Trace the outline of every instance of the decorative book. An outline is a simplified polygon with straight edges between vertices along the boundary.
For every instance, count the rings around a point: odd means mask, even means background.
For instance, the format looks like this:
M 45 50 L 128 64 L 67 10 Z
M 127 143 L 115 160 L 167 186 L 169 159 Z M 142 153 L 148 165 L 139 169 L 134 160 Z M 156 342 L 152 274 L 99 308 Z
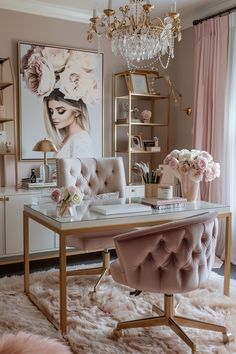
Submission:
M 106 215 L 122 214 L 133 213 L 143 213 L 143 214 L 147 213 L 151 213 L 151 208 L 150 206 L 146 206 L 138 203 L 132 203 L 130 204 L 120 204 L 100 205 L 92 205 L 90 206 L 90 210 Z
M 172 199 L 167 199 L 149 198 L 144 198 L 142 201 L 143 204 L 148 205 L 155 209 L 162 209 L 175 208 L 184 207 L 188 199 L 180 197 L 176 197 Z
M 57 186 L 57 182 L 47 182 L 35 183 L 31 183 L 23 181 L 22 182 L 22 188 L 27 189 L 44 188 L 48 188 L 55 187 Z

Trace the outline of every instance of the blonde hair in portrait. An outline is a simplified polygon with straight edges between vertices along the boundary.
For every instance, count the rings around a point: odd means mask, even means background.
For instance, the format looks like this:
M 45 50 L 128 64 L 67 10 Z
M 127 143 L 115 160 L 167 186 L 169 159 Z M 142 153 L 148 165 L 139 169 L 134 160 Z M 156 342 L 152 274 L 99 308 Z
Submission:
M 69 99 L 65 98 L 63 93 L 57 88 L 53 90 L 49 96 L 45 96 L 43 100 L 43 105 L 44 105 L 43 109 L 45 126 L 47 133 L 58 149 L 61 147 L 63 140 L 66 136 L 66 128 L 58 129 L 54 126 L 51 116 L 49 111 L 48 102 L 54 100 L 59 102 L 63 102 L 71 106 L 71 110 L 76 114 L 74 115 L 76 122 L 81 129 L 90 132 L 90 126 L 89 115 L 88 111 L 87 106 L 82 99 L 77 100 Z

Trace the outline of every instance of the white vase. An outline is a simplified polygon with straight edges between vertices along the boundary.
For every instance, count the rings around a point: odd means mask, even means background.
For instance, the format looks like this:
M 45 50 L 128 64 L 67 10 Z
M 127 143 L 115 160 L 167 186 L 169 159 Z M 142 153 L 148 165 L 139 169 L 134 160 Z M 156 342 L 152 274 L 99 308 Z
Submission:
M 198 199 L 199 194 L 199 190 L 200 182 L 195 182 L 190 179 L 188 175 L 189 174 L 181 174 L 180 176 L 180 180 L 182 197 L 186 198 L 188 202 L 189 201 L 194 201 Z

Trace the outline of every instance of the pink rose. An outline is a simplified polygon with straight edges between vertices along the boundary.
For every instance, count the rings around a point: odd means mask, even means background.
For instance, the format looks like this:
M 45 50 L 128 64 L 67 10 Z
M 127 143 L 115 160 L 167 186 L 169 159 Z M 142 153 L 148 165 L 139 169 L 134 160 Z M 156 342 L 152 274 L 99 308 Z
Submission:
M 180 162 L 179 165 L 179 170 L 181 173 L 185 173 L 185 174 L 189 172 L 190 167 L 188 163 L 186 163 Z
M 175 149 L 169 154 L 173 157 L 178 158 L 179 154 L 180 151 L 176 149 Z
M 172 159 L 172 155 L 170 154 L 168 154 L 163 161 L 163 165 L 164 164 L 168 165 L 171 159 Z
M 194 161 L 195 167 L 197 170 L 198 168 L 203 171 L 206 170 L 208 161 L 206 158 L 202 157 L 199 157 Z
M 173 169 L 177 169 L 179 164 L 179 161 L 175 158 L 171 158 L 171 160 L 169 162 L 169 166 Z
M 207 152 L 205 151 L 201 151 L 199 155 L 197 156 L 200 157 L 201 157 L 205 159 L 209 162 L 213 160 L 212 156 Z
M 59 203 L 61 199 L 61 193 L 59 189 L 56 189 L 52 191 L 51 195 L 51 199 L 56 202 Z

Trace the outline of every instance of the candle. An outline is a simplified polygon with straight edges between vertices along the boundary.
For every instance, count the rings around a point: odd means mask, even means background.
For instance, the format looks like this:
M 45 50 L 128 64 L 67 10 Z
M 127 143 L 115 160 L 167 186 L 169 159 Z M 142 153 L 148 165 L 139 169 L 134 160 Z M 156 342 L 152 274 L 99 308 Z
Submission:
M 93 9 L 93 17 L 97 17 L 97 10 L 95 9 Z
M 112 9 L 112 0 L 108 0 L 108 9 Z

